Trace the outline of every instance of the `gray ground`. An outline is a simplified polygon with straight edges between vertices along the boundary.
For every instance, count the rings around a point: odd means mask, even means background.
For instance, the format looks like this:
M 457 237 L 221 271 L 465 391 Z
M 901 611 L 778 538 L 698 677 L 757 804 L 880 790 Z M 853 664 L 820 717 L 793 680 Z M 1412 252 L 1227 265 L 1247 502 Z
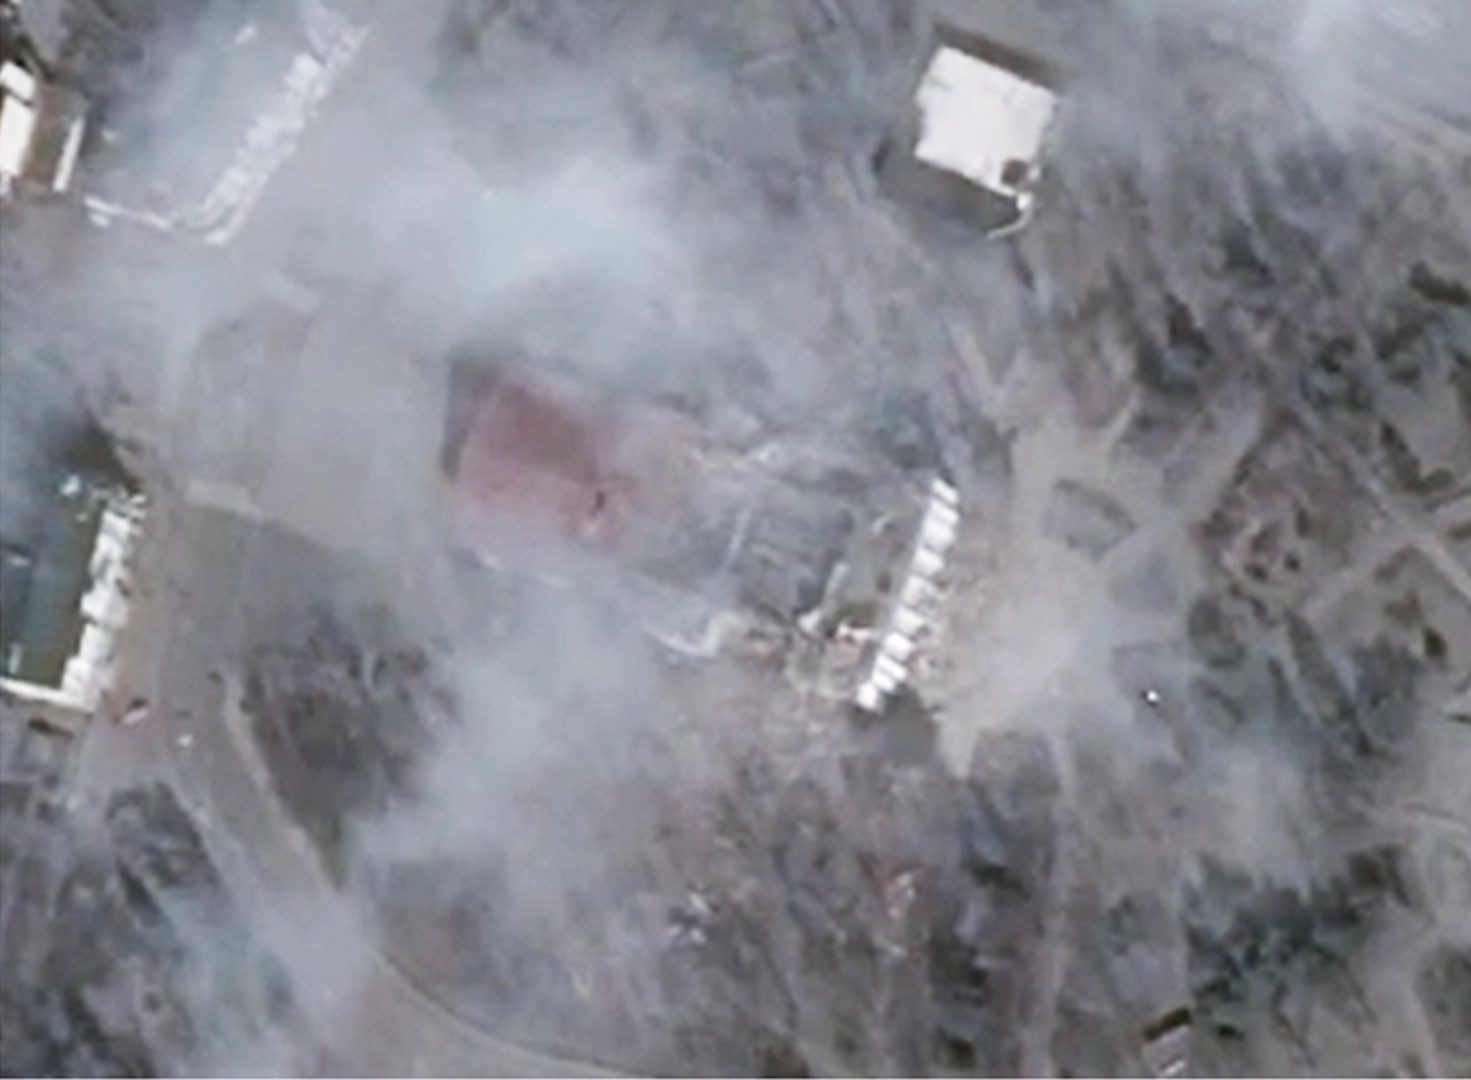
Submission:
M 1452 0 L 1400 5 L 1400 26 L 1360 3 L 912 3 L 848 0 L 728 4 L 383 0 L 341 6 L 373 35 L 228 248 L 121 225 L 94 232 L 62 206 L 5 209 L 1 513 L 25 511 L 29 465 L 77 390 L 124 439 L 153 499 L 124 680 L 104 716 L 80 729 L 44 799 L 19 738 L 4 743 L 5 884 L 4 1072 L 297 1071 L 381 1074 L 756 1073 L 1137 1074 L 1146 1025 L 1178 1005 L 1192 1010 L 1191 1071 L 1203 1074 L 1466 1074 L 1471 983 L 1471 684 L 1471 192 Z M 866 724 L 812 698 L 778 650 L 693 666 L 662 655 L 617 609 L 582 594 L 469 570 L 447 554 L 435 470 L 448 354 L 463 348 L 524 350 L 637 391 L 734 406 L 768 424 L 876 435 L 861 419 L 901 401 L 884 436 L 933 442 L 956 477 L 968 515 L 939 639 L 902 708 Z M 870 156 L 912 89 L 937 15 L 1049 55 L 1070 91 L 1034 225 L 1003 245 L 877 191 Z M 224 3 L 188 32 L 200 53 L 115 86 L 133 127 L 157 99 L 173 140 L 230 126 L 186 90 L 208 50 L 229 48 L 244 17 Z M 141 841 L 202 864 L 188 902 L 229 904 L 228 936 L 270 960 L 218 969 L 221 927 L 186 912 L 149 923 L 131 886 Z M 196 182 L 131 136 L 98 153 L 109 195 Z M 92 890 L 117 927 L 82 957 L 62 932 L 79 890 Z M 300 31 L 282 9 L 250 47 L 265 72 Z M 182 808 L 194 824 L 113 826 L 141 798 Z M 42 925 L 61 912 L 13 967 L 12 925 Z M 161 985 L 174 1025 L 149 1020 L 140 985 Z M 143 725 L 108 722 L 133 697 L 149 703 Z

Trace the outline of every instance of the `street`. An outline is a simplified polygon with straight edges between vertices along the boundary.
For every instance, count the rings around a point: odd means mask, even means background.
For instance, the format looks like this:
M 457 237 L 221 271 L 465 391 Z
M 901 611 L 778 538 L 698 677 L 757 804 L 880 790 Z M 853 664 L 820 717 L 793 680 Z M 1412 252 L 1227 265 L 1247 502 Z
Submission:
M 363 291 L 360 282 L 312 278 L 312 265 L 352 262 L 353 251 L 302 249 L 302 237 L 362 235 L 374 223 L 354 219 L 356 207 L 337 203 L 333 190 L 361 188 L 361 160 L 374 159 L 376 181 L 387 188 L 461 176 L 434 199 L 439 214 L 478 197 L 478 182 L 447 146 L 424 93 L 445 0 L 428 3 L 382 3 L 355 13 L 370 28 L 363 49 L 289 158 L 264 187 L 239 235 L 219 248 L 120 222 L 98 240 L 113 260 L 146 259 L 158 272 L 155 290 L 182 278 L 223 311 L 264 305 L 304 324 L 294 347 L 258 356 L 246 408 L 273 421 L 274 437 L 262 440 L 258 428 L 211 452 L 227 402 L 201 368 L 230 358 L 189 351 L 164 372 L 157 402 L 132 407 L 174 437 L 160 443 L 158 490 L 141 579 L 148 583 L 118 701 L 139 697 L 149 702 L 148 721 L 132 728 L 96 726 L 80 788 L 109 788 L 136 774 L 162 773 L 194 813 L 213 855 L 255 930 L 310 995 L 304 1004 L 338 1071 L 364 1075 L 601 1075 L 597 1066 L 538 1055 L 465 1022 L 421 993 L 382 955 L 369 930 L 328 880 L 316 852 L 277 802 L 239 707 L 238 664 L 251 609 L 266 603 L 262 585 L 281 603 L 328 596 L 338 550 L 407 569 L 437 556 L 433 473 L 444 393 L 434 368 L 395 317 L 394 266 L 379 265 L 384 289 Z M 379 135 L 386 118 L 406 139 L 389 154 Z M 284 567 L 305 559 L 299 591 L 284 583 Z M 119 756 L 135 762 L 131 772 L 118 771 Z M 323 978 L 324 963 L 339 977 Z

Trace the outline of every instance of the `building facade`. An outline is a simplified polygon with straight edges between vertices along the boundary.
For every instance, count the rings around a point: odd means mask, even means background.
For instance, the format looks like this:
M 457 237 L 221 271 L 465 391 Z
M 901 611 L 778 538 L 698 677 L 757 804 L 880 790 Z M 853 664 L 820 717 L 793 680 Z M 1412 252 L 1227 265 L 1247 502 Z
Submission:
M 0 689 L 18 698 L 84 713 L 95 711 L 111 684 L 120 640 L 129 619 L 132 565 L 144 518 L 143 497 L 121 487 L 79 472 L 67 472 L 54 488 L 28 536 L 0 539 Z

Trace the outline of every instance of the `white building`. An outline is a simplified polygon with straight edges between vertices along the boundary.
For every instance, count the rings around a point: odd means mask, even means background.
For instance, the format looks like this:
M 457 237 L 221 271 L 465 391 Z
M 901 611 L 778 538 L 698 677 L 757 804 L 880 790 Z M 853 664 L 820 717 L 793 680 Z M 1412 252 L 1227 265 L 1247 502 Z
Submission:
M 882 150 L 878 164 L 881 178 L 897 195 L 970 218 L 989 235 L 1004 235 L 1024 226 L 1031 214 L 1047 138 L 1060 106 L 1055 77 L 1043 64 L 982 39 L 943 35 L 921 78 L 904 132 Z
M 144 515 L 143 498 L 87 481 L 75 473 L 65 477 L 39 531 L 29 542 L 0 544 L 0 689 L 18 698 L 85 713 L 95 710 L 112 681 L 120 640 L 130 616 L 129 582 Z

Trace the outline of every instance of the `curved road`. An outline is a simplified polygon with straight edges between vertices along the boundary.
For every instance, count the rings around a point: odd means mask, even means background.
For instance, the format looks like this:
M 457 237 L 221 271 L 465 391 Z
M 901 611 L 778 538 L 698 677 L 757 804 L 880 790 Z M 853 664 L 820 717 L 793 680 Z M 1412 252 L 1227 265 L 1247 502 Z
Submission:
M 238 654 L 241 574 L 232 571 L 256 560 L 245 549 L 263 543 L 275 549 L 258 554 L 262 562 L 295 558 L 300 541 L 225 513 L 180 505 L 156 507 L 150 525 L 152 542 L 141 579 L 150 590 L 139 598 L 133 641 L 147 644 L 150 654 L 136 657 L 123 678 L 152 705 L 147 723 L 114 735 L 147 742 L 199 825 L 205 841 L 247 923 L 291 973 L 299 999 L 327 1053 L 327 1071 L 355 1075 L 615 1076 L 597 1065 L 539 1054 L 476 1027 L 418 990 L 386 959 L 360 911 L 329 882 L 310 843 L 276 800 L 241 711 L 239 678 L 224 673 Z

